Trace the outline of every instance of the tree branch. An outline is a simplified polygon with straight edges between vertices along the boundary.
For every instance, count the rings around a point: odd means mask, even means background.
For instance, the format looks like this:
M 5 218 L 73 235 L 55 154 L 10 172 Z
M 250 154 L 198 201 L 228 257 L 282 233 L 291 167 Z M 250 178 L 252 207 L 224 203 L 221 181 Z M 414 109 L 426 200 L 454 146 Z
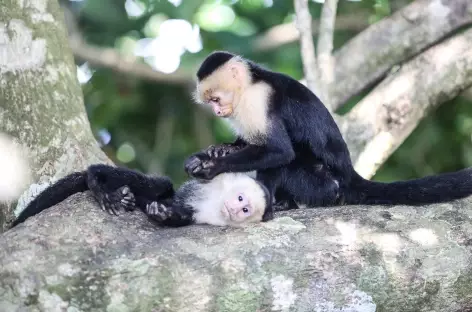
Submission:
M 468 198 L 449 203 L 415 207 L 400 206 L 391 208 L 378 206 L 332 207 L 328 209 L 301 209 L 276 213 L 276 219 L 238 229 L 209 226 L 190 226 L 174 229 L 157 227 L 139 210 L 114 217 L 101 210 L 92 196 L 86 192 L 75 195 L 0 236 L 0 300 L 2 311 L 91 311 L 91 306 L 96 311 L 178 311 L 186 312 L 221 311 L 340 311 L 389 312 L 422 311 L 461 312 L 471 311 L 472 293 L 472 250 L 470 240 L 472 201 Z
M 330 99 L 330 92 L 329 88 L 333 81 L 334 77 L 334 59 L 332 54 L 334 33 L 338 0 L 325 0 L 322 9 L 320 21 L 320 29 L 317 48 L 318 55 L 317 60 L 319 76 L 320 80 L 319 79 L 320 90 L 322 90 L 322 97 L 325 104 L 328 108 L 332 107 Z
M 91 130 L 83 102 L 82 91 L 78 83 L 72 54 L 67 43 L 67 35 L 58 1 L 48 1 L 40 13 L 36 13 L 27 4 L 20 2 L 10 2 L 2 6 L 0 14 L 5 23 L 0 23 L 0 69 L 1 73 L 0 104 L 0 131 L 12 137 L 15 143 L 22 146 L 31 172 L 31 182 L 35 183 L 22 193 L 15 208 L 14 203 L 1 205 L 0 232 L 5 225 L 4 220 L 14 218 L 14 210 L 20 211 L 24 206 L 38 191 L 54 181 L 73 171 L 82 170 L 92 163 L 109 163 L 109 160 L 98 145 Z M 20 11 L 24 13 L 20 16 L 16 13 Z M 22 11 L 23 6 L 29 8 Z
M 164 74 L 152 69 L 151 67 L 146 64 L 139 62 L 137 57 L 125 57 L 121 55 L 113 48 L 106 48 L 96 47 L 88 44 L 84 41 L 76 36 L 70 36 L 70 45 L 75 57 L 79 58 L 95 66 L 110 68 L 118 72 L 137 77 L 148 80 L 155 81 L 162 83 L 172 83 L 183 84 L 192 83 L 191 75 L 187 73 L 178 70 L 171 74 Z
M 263 52 L 277 48 L 281 46 L 299 40 L 299 32 L 293 22 L 289 23 L 281 24 L 273 27 L 257 37 L 256 38 L 253 43 L 253 50 L 257 52 Z M 335 30 L 339 30 L 360 31 L 369 26 L 368 21 L 369 12 L 365 11 L 355 12 L 357 14 L 341 15 L 336 18 Z M 313 20 L 311 27 L 313 35 L 319 32 L 319 20 Z
M 308 88 L 318 95 L 319 93 L 319 76 L 315 49 L 312 38 L 312 32 L 311 28 L 312 20 L 308 7 L 308 0 L 294 0 L 294 4 L 296 15 L 296 24 L 299 34 L 301 53 L 305 76 L 306 81 Z
M 344 45 L 340 50 L 335 53 L 335 76 L 331 88 L 331 97 L 334 110 L 338 108 L 350 98 L 381 78 L 395 65 L 405 61 L 438 41 L 455 30 L 465 25 L 472 23 L 472 1 L 466 0 L 445 1 L 441 0 L 417 0 L 389 17 L 382 20 L 369 27 Z
M 368 95 L 350 112 L 345 117 L 344 124 L 341 122 L 341 129 L 348 143 L 356 170 L 365 178 L 371 178 L 378 168 L 409 135 L 428 112 L 435 108 L 442 103 L 451 99 L 472 85 L 472 29 L 471 29 L 429 49 L 407 63 L 397 72 L 392 74 L 379 85 Z

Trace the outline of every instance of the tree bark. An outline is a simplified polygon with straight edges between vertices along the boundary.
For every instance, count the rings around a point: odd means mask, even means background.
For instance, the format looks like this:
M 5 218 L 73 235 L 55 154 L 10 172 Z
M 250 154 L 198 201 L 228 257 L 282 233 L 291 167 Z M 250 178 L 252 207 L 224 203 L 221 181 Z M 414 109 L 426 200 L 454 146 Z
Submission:
M 276 214 L 276 220 L 239 229 L 204 226 L 192 226 L 174 229 L 165 229 L 154 226 L 138 211 L 116 217 L 103 212 L 87 192 L 74 196 L 0 236 L 0 311 L 163 311 L 245 311 L 402 312 L 460 312 L 472 310 L 472 198 L 449 203 L 416 208 L 404 206 L 391 208 L 354 206 L 325 209 L 304 209 Z
M 18 143 L 26 147 L 29 151 L 28 156 L 34 181 L 39 181 L 45 185 L 33 185 L 20 200 L 20 206 L 23 201 L 43 188 L 50 182 L 72 171 L 82 169 L 92 163 L 109 161 L 102 152 L 92 134 L 83 103 L 82 91 L 76 77 L 76 69 L 69 46 L 62 13 L 57 0 L 23 1 L 6 0 L 2 2 L 0 13 L 0 132 L 4 132 L 14 137 Z M 12 217 L 13 203 L 0 208 L 6 220 Z M 3 225 L 0 220 L 0 230 Z
M 393 73 L 366 96 L 339 122 L 345 139 L 347 141 L 356 171 L 366 178 L 372 177 L 376 171 L 410 134 L 421 120 L 433 109 L 446 101 L 452 99 L 472 85 L 472 28 L 431 48 L 402 66 L 397 72 Z

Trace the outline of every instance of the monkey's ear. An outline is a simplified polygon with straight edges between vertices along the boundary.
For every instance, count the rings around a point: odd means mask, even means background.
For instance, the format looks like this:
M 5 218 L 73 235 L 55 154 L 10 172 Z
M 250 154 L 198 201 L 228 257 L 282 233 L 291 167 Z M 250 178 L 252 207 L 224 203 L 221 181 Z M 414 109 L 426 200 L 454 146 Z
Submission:
M 235 79 L 238 81 L 242 81 L 242 80 L 244 73 L 245 68 L 243 64 L 239 62 L 233 62 L 235 63 L 231 64 L 230 69 L 233 79 Z

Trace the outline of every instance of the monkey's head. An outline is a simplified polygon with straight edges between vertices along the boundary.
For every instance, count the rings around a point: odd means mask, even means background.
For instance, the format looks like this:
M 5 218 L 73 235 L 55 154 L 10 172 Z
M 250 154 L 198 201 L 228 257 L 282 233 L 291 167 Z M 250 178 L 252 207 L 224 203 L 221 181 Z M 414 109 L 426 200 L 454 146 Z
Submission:
M 199 103 L 211 106 L 212 110 L 217 117 L 231 117 L 239 102 L 244 91 L 251 83 L 251 77 L 248 65 L 242 58 L 228 52 L 218 51 L 209 55 L 203 62 L 197 72 L 197 87 L 194 96 L 195 100 Z
M 241 174 L 230 173 L 221 175 L 225 176 L 225 182 L 226 186 L 222 195 L 223 201 L 221 212 L 227 223 L 232 226 L 239 226 L 248 223 L 255 223 L 265 221 L 264 216 L 272 204 L 267 188 L 260 182 L 245 174 L 241 173 Z

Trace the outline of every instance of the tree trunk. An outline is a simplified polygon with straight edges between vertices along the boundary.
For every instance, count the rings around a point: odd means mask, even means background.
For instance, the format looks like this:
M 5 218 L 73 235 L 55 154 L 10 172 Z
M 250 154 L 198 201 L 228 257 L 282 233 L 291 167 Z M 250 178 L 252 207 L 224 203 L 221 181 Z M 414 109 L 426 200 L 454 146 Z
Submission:
M 116 217 L 103 212 L 87 193 L 76 195 L 5 233 L 0 238 L 0 311 L 110 311 L 190 311 L 241 311 L 400 312 L 472 312 L 472 198 L 451 203 L 416 207 L 401 206 L 392 208 L 355 206 L 324 209 L 304 209 L 276 214 L 276 220 L 239 229 L 232 229 L 208 226 L 191 226 L 173 229 L 155 227 L 138 211 Z
M 32 186 L 20 200 L 18 210 L 22 209 L 22 202 L 44 188 L 49 183 L 72 171 L 81 169 L 92 163 L 108 161 L 100 149 L 92 134 L 83 103 L 82 92 L 76 76 L 76 69 L 69 46 L 62 13 L 57 0 L 23 1 L 3 0 L 0 11 L 0 130 L 14 137 L 16 141 L 29 149 L 28 157 L 30 162 L 33 180 L 45 184 Z M 12 218 L 13 204 L 0 207 L 0 230 L 4 225 L 4 220 Z

